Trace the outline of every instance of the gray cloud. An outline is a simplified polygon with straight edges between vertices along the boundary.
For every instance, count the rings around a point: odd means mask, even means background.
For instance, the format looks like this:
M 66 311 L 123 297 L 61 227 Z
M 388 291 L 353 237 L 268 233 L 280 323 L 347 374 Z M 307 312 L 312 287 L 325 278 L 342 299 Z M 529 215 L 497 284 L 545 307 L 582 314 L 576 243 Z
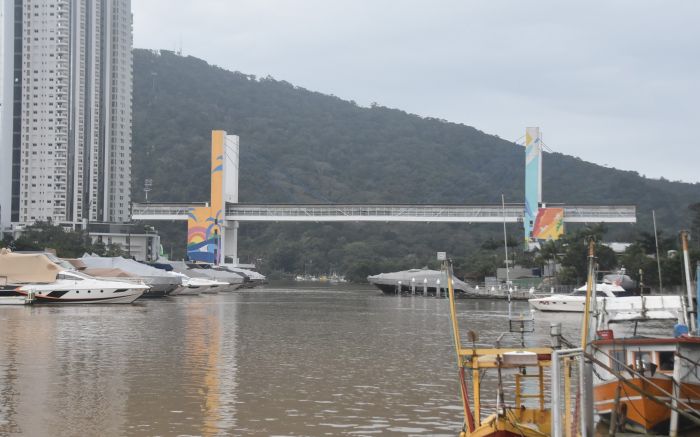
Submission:
M 548 1 L 519 2 L 505 1 L 292 0 L 133 0 L 135 47 L 176 49 L 182 44 L 183 51 L 220 66 L 262 76 L 270 75 L 310 89 L 333 94 L 366 105 L 375 102 L 415 113 L 464 123 L 513 141 L 522 136 L 525 126 L 538 125 L 543 128 L 545 142 L 556 151 L 612 167 L 639 171 L 643 175 L 700 183 L 700 149 L 694 129 L 700 119 L 700 64 L 698 20 L 700 3 L 693 1 L 596 1 L 574 2 Z

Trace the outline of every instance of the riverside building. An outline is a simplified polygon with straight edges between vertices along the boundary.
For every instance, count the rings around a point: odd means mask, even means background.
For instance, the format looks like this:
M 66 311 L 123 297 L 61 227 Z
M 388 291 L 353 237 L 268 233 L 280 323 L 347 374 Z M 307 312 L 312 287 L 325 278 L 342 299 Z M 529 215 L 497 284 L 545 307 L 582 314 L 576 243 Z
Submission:
M 131 147 L 132 137 L 132 27 L 131 0 L 0 0 L 0 169 L 0 230 L 43 221 L 74 227 L 83 227 L 90 222 L 125 222 L 130 220 Z

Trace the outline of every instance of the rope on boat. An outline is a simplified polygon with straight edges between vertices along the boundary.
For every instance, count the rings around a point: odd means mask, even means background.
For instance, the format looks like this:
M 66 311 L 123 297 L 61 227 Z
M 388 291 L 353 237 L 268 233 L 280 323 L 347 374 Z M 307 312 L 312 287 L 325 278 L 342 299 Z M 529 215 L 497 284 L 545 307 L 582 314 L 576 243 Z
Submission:
M 691 411 L 696 414 L 690 413 L 658 398 L 650 392 L 639 386 L 631 382 L 621 374 L 593 356 L 592 354 L 584 353 L 585 357 L 611 374 L 624 384 L 656 403 L 675 411 L 680 415 L 688 419 L 700 427 L 700 421 L 699 412 L 681 399 L 676 398 L 677 403 L 686 409 Z M 661 392 L 665 396 L 672 399 L 675 397 L 657 384 L 640 373 L 606 353 L 595 348 L 609 357 L 615 362 L 622 364 L 628 372 L 646 382 L 653 387 Z

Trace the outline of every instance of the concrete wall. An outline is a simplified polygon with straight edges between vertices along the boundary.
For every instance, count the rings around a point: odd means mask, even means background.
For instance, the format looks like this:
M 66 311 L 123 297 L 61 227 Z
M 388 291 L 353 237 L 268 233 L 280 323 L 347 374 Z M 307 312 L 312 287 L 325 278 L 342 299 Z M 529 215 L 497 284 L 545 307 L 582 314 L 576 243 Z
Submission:
M 13 43 L 14 24 L 13 15 L 14 0 L 0 0 L 0 133 L 0 232 L 10 224 L 11 202 L 12 145 L 12 111 Z

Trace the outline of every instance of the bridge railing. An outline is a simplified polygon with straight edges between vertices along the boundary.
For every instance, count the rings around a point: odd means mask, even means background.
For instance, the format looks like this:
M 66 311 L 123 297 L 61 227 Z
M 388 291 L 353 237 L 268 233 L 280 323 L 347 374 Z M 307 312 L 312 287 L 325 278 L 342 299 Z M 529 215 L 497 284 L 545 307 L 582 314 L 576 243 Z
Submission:
M 636 206 L 631 205 L 598 206 L 592 205 L 575 205 L 571 206 L 564 206 L 564 216 L 566 222 L 632 222 L 636 221 Z
M 269 217 L 309 218 L 334 217 L 339 219 L 357 217 L 384 217 L 449 218 L 503 218 L 504 212 L 503 207 L 487 206 L 433 205 L 258 205 L 228 204 L 226 211 L 226 216 L 239 218 L 254 217 L 260 218 Z M 511 221 L 518 221 L 522 216 L 522 205 L 507 205 L 505 209 L 505 217 Z
M 155 219 L 152 217 L 163 217 L 163 219 L 186 219 L 192 208 L 208 205 L 204 202 L 200 203 L 132 203 L 132 217 L 136 220 L 142 220 Z
M 326 205 L 322 204 L 299 204 L 295 205 L 273 204 L 226 204 L 226 216 L 227 220 L 256 221 L 351 221 L 355 220 L 362 221 L 413 221 L 474 222 L 494 222 L 505 221 L 511 223 L 523 221 L 523 204 L 492 205 L 397 205 L 351 204 Z M 564 221 L 570 223 L 602 222 L 619 223 L 632 223 L 636 221 L 636 207 L 631 205 L 599 206 L 578 205 L 568 206 L 561 205 L 564 209 Z M 192 208 L 206 205 L 206 203 L 134 203 L 132 207 L 132 217 L 136 220 L 185 220 Z M 550 207 L 561 206 L 549 204 Z

